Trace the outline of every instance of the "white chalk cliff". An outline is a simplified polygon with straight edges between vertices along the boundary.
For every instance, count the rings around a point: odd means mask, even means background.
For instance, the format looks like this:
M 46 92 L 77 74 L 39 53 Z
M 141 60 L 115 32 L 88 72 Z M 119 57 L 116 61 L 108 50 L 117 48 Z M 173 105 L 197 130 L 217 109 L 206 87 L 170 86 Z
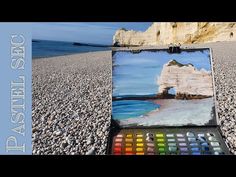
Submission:
M 166 64 L 164 65 L 160 76 L 157 81 L 159 85 L 159 89 L 158 93 L 159 95 L 163 94 L 167 94 L 169 88 L 175 88 L 176 92 L 176 96 L 179 95 L 188 95 L 191 99 L 191 95 L 200 96 L 195 98 L 200 98 L 213 96 L 213 87 L 211 74 L 210 72 L 203 69 L 199 70 L 198 70 L 191 64 L 184 65 L 180 63 L 179 63 L 175 60 L 171 60 Z
M 232 22 L 154 22 L 145 32 L 133 31 L 134 30 L 119 29 L 113 37 L 113 46 L 138 46 L 166 45 L 172 43 L 188 44 L 195 43 L 202 43 L 222 41 L 236 41 L 236 23 Z

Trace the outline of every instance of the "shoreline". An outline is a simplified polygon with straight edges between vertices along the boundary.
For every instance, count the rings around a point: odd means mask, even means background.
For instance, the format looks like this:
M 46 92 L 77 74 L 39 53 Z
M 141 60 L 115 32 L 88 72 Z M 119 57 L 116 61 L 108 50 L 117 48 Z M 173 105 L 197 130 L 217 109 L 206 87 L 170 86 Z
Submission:
M 44 59 L 48 59 L 60 57 L 70 56 L 68 57 L 81 54 L 87 54 L 97 52 L 107 52 L 112 50 L 104 50 L 102 51 L 95 51 L 83 52 L 79 52 L 71 54 L 66 54 L 53 56 L 49 56 L 37 57 L 33 57 L 32 55 L 32 60 Z

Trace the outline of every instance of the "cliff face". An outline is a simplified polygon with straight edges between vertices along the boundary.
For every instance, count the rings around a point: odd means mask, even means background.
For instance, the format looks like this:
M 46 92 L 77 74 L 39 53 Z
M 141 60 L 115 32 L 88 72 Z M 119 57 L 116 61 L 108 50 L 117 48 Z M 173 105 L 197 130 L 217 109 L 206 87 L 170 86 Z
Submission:
M 184 65 L 174 60 L 172 60 L 163 66 L 163 69 L 160 76 L 158 80 L 159 87 L 158 96 L 162 95 L 164 97 L 168 94 L 168 90 L 171 88 L 175 88 L 176 92 L 176 94 L 175 98 L 180 99 L 184 99 L 204 98 L 213 96 L 213 92 L 212 81 L 211 73 L 205 70 L 201 69 L 202 70 L 197 70 L 194 66 L 190 64 Z
M 172 43 L 190 44 L 191 43 L 203 43 L 221 41 L 229 41 L 236 40 L 236 23 L 227 23 L 221 22 L 217 23 L 207 22 L 172 22 L 174 23 L 168 22 L 154 22 L 145 32 L 141 32 L 130 30 L 121 29 L 117 31 L 113 37 L 113 45 L 118 46 L 131 46 L 154 45 L 166 45 Z

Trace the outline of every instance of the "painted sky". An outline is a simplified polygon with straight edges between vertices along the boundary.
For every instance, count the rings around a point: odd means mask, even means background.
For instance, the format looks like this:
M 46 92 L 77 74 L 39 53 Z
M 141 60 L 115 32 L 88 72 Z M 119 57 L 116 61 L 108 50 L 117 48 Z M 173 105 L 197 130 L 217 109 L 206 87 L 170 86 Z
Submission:
M 115 33 L 115 31 L 121 28 L 125 28 L 129 30 L 144 31 L 153 23 L 149 22 L 86 22 L 68 23 L 65 22 L 61 23 L 32 23 L 32 31 L 33 39 L 49 40 L 62 41 L 67 41 L 85 43 L 103 44 L 107 45 L 112 44 L 112 38 Z

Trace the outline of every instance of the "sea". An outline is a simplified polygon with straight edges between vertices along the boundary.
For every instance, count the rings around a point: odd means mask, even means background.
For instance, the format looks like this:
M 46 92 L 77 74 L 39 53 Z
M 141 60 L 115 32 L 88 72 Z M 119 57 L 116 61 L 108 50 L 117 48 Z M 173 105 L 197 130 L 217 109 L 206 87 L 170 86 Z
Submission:
M 160 105 L 155 103 L 151 101 L 137 100 L 121 100 L 119 101 L 113 101 L 112 104 L 112 113 L 115 119 L 120 119 L 118 120 L 126 119 L 134 117 L 139 117 L 139 116 L 147 114 L 149 112 L 158 108 L 160 108 Z
M 32 43 L 32 58 L 35 59 L 51 57 L 67 55 L 73 54 L 90 52 L 97 51 L 101 51 L 110 50 L 110 47 L 104 46 L 95 46 L 86 44 L 74 45 L 74 43 L 72 42 L 53 41 L 45 40 L 33 40 Z

